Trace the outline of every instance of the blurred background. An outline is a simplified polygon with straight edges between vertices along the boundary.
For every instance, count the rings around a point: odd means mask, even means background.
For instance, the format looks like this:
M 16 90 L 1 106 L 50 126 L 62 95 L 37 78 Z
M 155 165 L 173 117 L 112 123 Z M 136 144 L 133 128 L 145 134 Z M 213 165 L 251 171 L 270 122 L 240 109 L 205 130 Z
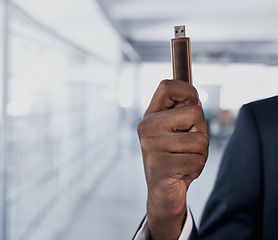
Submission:
M 188 201 L 197 223 L 199 223 L 202 209 L 212 187 L 224 147 L 232 132 L 241 104 L 278 94 L 278 0 L 235 0 L 231 1 L 211 0 L 207 1 L 199 0 L 57 0 L 0 0 L 0 128 L 1 132 L 0 153 L 0 240 L 86 240 L 131 239 L 145 213 L 146 189 L 139 144 L 136 134 L 136 127 L 150 101 L 152 95 L 161 80 L 172 78 L 170 51 L 170 40 L 173 36 L 173 25 L 185 25 L 192 44 L 193 81 L 200 95 L 208 123 L 211 142 L 209 160 L 200 178 L 191 185 Z

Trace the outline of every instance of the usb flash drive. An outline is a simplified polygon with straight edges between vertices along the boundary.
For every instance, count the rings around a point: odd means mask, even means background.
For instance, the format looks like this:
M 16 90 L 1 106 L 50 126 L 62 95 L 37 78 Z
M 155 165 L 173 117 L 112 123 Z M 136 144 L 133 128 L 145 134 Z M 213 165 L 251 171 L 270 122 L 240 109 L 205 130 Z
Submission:
M 172 60 L 173 70 L 173 79 L 183 80 L 192 83 L 191 61 L 190 39 L 189 37 L 186 37 L 185 27 L 184 25 L 182 26 L 175 26 L 174 28 L 175 34 L 175 38 L 171 39 Z

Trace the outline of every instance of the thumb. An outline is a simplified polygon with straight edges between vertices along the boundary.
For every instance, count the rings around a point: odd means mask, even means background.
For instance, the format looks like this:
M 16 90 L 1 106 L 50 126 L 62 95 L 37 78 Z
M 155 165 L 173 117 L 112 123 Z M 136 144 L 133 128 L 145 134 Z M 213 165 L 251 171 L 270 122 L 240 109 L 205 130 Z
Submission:
M 186 103 L 182 102 L 175 102 L 174 106 L 172 107 L 175 108 L 182 107 L 188 105 Z M 200 99 L 198 99 L 198 104 L 201 108 L 202 107 L 202 103 Z

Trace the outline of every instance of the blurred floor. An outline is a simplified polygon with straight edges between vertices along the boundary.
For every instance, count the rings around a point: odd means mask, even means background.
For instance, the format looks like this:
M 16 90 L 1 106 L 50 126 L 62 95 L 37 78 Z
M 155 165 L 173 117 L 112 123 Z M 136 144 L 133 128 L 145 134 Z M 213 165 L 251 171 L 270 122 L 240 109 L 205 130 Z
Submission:
M 80 207 L 76 211 L 75 217 L 65 231 L 60 234 L 56 240 L 75 240 L 79 239 L 86 240 L 92 240 L 131 239 L 137 227 L 145 213 L 146 188 L 140 151 L 135 129 L 129 130 L 124 128 L 123 135 L 125 144 L 121 149 L 121 156 L 113 166 L 108 170 L 107 175 L 103 176 L 103 181 L 99 183 L 98 188 L 80 202 Z M 189 204 L 198 225 L 203 206 L 213 185 L 216 172 L 218 168 L 220 157 L 224 144 L 218 142 L 216 143 L 212 141 L 209 160 L 201 177 L 191 185 L 189 197 Z
M 136 130 L 132 131 L 125 129 L 123 130 L 124 146 L 121 147 L 120 157 L 111 169 L 108 169 L 107 175 L 103 176 L 103 180 L 96 189 L 80 203 L 80 208 L 76 210 L 76 215 L 67 229 L 58 236 L 56 240 L 99 240 L 122 239 L 131 239 L 135 233 L 136 229 L 145 213 L 146 189 L 142 163 L 139 149 L 139 145 L 136 134 Z M 130 143 L 130 145 L 124 145 Z

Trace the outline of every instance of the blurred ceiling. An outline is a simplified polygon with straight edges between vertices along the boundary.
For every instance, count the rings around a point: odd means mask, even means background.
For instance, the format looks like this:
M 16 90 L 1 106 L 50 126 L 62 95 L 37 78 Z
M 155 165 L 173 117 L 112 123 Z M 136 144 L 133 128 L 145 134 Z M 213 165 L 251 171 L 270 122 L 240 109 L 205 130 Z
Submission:
M 170 61 L 170 49 L 169 44 L 170 40 L 173 36 L 173 25 L 186 25 L 187 34 L 191 37 L 192 47 L 192 55 L 193 61 L 202 62 L 226 62 L 261 63 L 273 65 L 278 65 L 278 0 L 235 0 L 231 1 L 215 0 L 115 0 L 97 0 L 103 10 L 114 26 L 120 33 L 125 40 L 127 40 L 138 54 L 141 61 Z

